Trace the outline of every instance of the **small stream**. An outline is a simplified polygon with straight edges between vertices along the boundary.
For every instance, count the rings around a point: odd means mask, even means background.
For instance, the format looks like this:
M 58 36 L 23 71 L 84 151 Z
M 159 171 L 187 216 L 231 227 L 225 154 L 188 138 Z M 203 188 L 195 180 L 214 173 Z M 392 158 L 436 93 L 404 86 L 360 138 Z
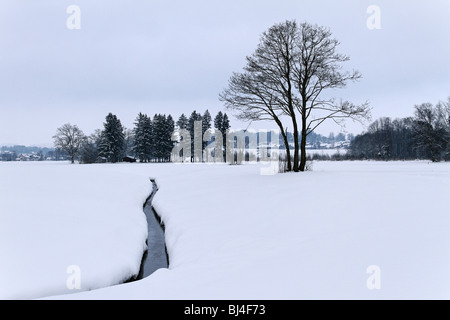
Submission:
M 148 276 L 160 268 L 168 268 L 169 262 L 165 243 L 164 230 L 164 226 L 160 218 L 155 211 L 152 205 L 152 201 L 154 196 L 158 190 L 158 187 L 155 179 L 150 179 L 153 186 L 152 193 L 146 201 L 144 205 L 144 213 L 145 213 L 148 225 L 148 232 L 147 245 L 148 247 L 143 256 L 139 273 L 135 280 L 139 280 Z

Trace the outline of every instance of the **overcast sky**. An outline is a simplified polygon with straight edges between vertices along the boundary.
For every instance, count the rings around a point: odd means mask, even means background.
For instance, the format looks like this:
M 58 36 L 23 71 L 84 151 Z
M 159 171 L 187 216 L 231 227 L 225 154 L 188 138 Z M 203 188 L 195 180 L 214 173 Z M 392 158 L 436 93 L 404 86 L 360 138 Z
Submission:
M 224 108 L 217 95 L 224 89 L 231 74 L 242 70 L 246 56 L 253 53 L 262 33 L 275 23 L 293 19 L 330 27 L 333 34 L 341 43 L 339 51 L 351 57 L 345 68 L 359 70 L 364 78 L 360 81 L 332 94 L 337 98 L 348 99 L 356 103 L 371 101 L 373 119 L 383 116 L 402 117 L 413 115 L 413 105 L 425 102 L 436 103 L 450 96 L 450 0 L 421 1 L 361 0 L 346 1 L 260 0 L 147 0 L 70 0 L 0 0 L 0 144 L 52 145 L 52 139 L 57 127 L 69 122 L 78 125 L 87 135 L 102 127 L 107 113 L 114 112 L 126 127 L 131 128 L 138 113 L 171 113 L 176 119 L 183 112 L 189 115 L 194 109 L 202 113 L 207 109 L 214 115 Z M 66 11 L 69 5 L 76 5 L 81 9 L 80 29 L 68 30 L 66 23 L 70 15 Z M 366 22 L 371 15 L 366 9 L 371 5 L 377 5 L 380 9 L 381 29 L 369 29 Z M 328 135 L 330 131 L 339 132 L 341 128 L 326 124 L 317 132 Z M 347 126 L 347 132 L 359 133 L 365 128 L 350 121 Z M 253 123 L 252 128 L 272 128 L 269 123 Z M 247 126 L 231 117 L 232 127 Z

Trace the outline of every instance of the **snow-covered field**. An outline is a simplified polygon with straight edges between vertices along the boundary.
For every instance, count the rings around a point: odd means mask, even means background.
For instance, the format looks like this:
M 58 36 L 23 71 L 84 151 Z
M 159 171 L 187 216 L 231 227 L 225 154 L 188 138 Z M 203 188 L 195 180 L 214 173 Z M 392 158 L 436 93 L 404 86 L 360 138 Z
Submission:
M 133 177 L 133 172 L 126 176 L 119 166 L 84 166 L 58 162 L 15 162 L 13 163 L 0 163 L 0 251 L 1 258 L 0 273 L 0 298 L 32 298 L 73 292 L 78 290 L 68 289 L 66 283 L 78 266 L 81 272 L 81 289 L 87 290 L 117 283 L 129 278 L 138 271 L 147 235 L 146 219 L 142 209 L 142 204 L 151 191 L 151 183 L 142 176 Z
M 0 163 L 0 255 L 0 298 L 9 298 L 107 299 L 450 299 L 450 213 L 448 202 L 450 187 L 450 163 L 400 162 L 314 162 L 312 172 L 295 174 L 259 175 L 259 165 L 159 164 L 76 165 L 45 163 Z M 79 292 L 117 283 L 136 272 L 145 246 L 146 227 L 141 205 L 152 189 L 148 177 L 156 177 L 160 188 L 152 202 L 166 225 L 166 239 L 170 261 L 170 269 L 161 269 L 143 280 L 89 291 Z M 78 266 L 81 289 L 67 289 L 67 283 L 75 274 L 66 271 L 69 266 Z

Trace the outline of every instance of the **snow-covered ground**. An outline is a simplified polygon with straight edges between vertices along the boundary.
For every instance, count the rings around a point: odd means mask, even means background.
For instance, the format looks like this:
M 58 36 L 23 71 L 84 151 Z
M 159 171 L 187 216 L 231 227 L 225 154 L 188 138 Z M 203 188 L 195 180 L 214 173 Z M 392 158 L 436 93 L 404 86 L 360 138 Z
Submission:
M 0 298 L 34 298 L 51 295 L 76 292 L 76 282 L 69 285 L 72 289 L 68 289 L 67 283 L 79 268 L 81 276 L 81 290 L 87 290 L 122 282 L 138 272 L 147 234 L 146 218 L 142 210 L 142 205 L 152 188 L 149 180 L 142 176 L 136 177 L 125 175 L 119 167 L 104 165 L 82 166 L 59 162 L 2 162 L 0 166 Z
M 259 175 L 259 165 L 161 164 L 74 165 L 47 163 L 0 163 L 1 230 L 0 235 L 1 264 L 0 275 L 0 298 L 23 298 L 46 297 L 61 299 L 433 299 L 450 299 L 450 243 L 448 197 L 450 189 L 450 163 L 400 162 L 314 162 L 312 172 L 295 174 Z M 170 261 L 170 269 L 161 269 L 143 280 L 84 292 L 67 289 L 67 280 L 74 276 L 65 270 L 71 265 L 79 266 L 81 291 L 116 283 L 130 276 L 138 268 L 146 234 L 142 204 L 151 189 L 148 177 L 156 177 L 160 188 L 152 202 L 166 225 L 166 239 Z
M 330 156 L 337 154 L 345 155 L 347 153 L 347 149 L 339 148 L 341 149 L 336 148 L 334 149 L 307 149 L 306 152 L 307 154 L 313 156 L 311 155 L 317 154 L 323 156 L 327 155 Z

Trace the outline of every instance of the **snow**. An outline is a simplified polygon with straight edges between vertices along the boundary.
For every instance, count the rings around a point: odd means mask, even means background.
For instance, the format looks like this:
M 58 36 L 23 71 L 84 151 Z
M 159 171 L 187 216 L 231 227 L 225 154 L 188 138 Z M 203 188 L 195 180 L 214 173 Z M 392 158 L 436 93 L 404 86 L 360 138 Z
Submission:
M 347 149 L 342 149 L 344 148 L 339 149 L 335 148 L 330 148 L 332 149 L 306 149 L 306 152 L 307 154 L 312 156 L 316 154 L 323 156 L 327 156 L 325 155 L 332 156 L 338 154 L 344 155 L 347 153 Z
M 144 179 L 129 179 L 121 173 L 116 173 L 114 166 L 85 166 L 51 162 L 35 162 L 23 163 L 0 163 L 0 200 L 0 254 L 2 258 L 0 269 L 0 298 L 34 298 L 102 287 L 122 282 L 138 272 L 147 234 L 146 221 L 142 209 L 142 205 L 151 190 L 151 184 Z M 71 266 L 79 267 L 81 271 L 81 290 L 69 290 L 66 284 L 72 270 Z M 130 194 L 123 191 L 129 182 L 137 184 Z
M 260 165 L 190 164 L 120 164 L 114 165 L 24 164 L 0 165 L 1 187 L 1 249 L 2 261 L 0 294 L 2 298 L 44 297 L 55 299 L 450 299 L 450 234 L 448 230 L 450 219 L 447 200 L 450 187 L 450 163 L 404 162 L 316 162 L 311 172 L 295 174 L 260 175 Z M 105 287 L 129 276 L 138 269 L 146 232 L 142 204 L 151 189 L 148 177 L 156 177 L 160 188 L 152 203 L 166 226 L 166 240 L 170 261 L 170 269 L 161 269 L 141 281 Z M 106 287 L 92 291 L 67 290 L 67 265 L 80 265 L 82 290 Z M 374 275 L 371 270 L 379 270 L 380 289 L 369 289 L 367 283 Z

